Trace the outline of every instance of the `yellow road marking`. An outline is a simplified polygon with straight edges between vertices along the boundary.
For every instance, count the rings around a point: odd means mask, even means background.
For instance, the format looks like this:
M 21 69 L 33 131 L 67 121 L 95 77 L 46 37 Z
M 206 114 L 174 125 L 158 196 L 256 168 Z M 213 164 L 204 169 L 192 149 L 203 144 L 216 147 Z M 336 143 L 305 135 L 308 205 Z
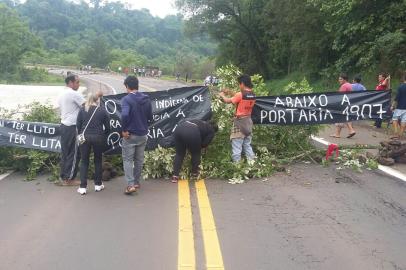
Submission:
M 180 180 L 178 183 L 178 201 L 179 221 L 178 244 L 178 270 L 195 270 L 195 256 L 194 237 L 191 205 L 190 198 L 189 184 L 187 180 Z
M 217 233 L 214 219 L 204 180 L 200 180 L 195 183 L 198 201 L 200 216 L 204 245 L 206 264 L 206 269 L 224 269 L 223 259 Z

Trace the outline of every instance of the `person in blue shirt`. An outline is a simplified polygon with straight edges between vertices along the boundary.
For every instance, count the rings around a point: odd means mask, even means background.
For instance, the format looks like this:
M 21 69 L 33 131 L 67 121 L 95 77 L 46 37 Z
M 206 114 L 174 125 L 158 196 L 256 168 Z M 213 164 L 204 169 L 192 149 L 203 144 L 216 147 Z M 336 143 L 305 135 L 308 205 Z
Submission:
M 356 75 L 355 77 L 354 75 L 352 86 L 352 91 L 366 91 L 366 90 L 365 86 L 361 84 L 361 77 L 360 75 Z
M 122 152 L 124 173 L 128 184 L 124 194 L 131 194 L 136 191 L 140 186 L 141 174 L 144 161 L 144 152 L 147 141 L 147 136 L 149 129 L 149 125 L 153 120 L 151 100 L 150 100 L 149 96 L 138 91 L 139 87 L 139 82 L 136 76 L 129 76 L 123 81 L 128 93 L 121 101 L 122 110 L 121 115 L 122 135 L 123 139 L 122 144 Z
M 393 120 L 394 136 L 391 137 L 391 139 L 398 139 L 402 138 L 406 129 L 406 74 L 404 74 L 403 79 L 404 81 L 400 85 L 397 90 L 397 94 L 391 108 L 392 110 L 395 108 L 392 119 Z M 400 131 L 399 128 L 399 118 L 400 120 Z

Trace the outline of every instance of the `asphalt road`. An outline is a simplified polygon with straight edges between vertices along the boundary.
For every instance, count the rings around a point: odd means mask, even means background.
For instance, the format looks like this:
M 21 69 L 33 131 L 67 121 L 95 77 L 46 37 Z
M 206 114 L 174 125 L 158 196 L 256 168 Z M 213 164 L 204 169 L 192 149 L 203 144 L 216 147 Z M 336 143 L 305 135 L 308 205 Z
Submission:
M 126 90 L 123 84 L 126 76 L 112 73 L 104 73 L 90 74 L 83 72 L 73 70 L 74 73 L 78 74 L 81 80 L 89 87 L 96 90 L 100 89 L 104 91 L 106 95 L 109 94 L 114 94 L 125 93 Z M 145 92 L 167 90 L 174 88 L 184 87 L 188 85 L 186 83 L 153 78 L 147 77 L 138 77 L 139 81 L 139 91 Z M 56 75 L 66 74 L 66 70 L 58 69 L 52 69 L 48 71 Z
M 47 181 L 45 176 L 31 182 L 24 182 L 22 174 L 14 174 L 0 181 L 0 269 L 209 269 L 219 269 L 219 255 L 225 269 L 239 270 L 254 269 L 358 269 L 406 269 L 406 259 L 404 249 L 406 245 L 406 183 L 372 172 L 356 173 L 311 165 L 297 165 L 289 169 L 290 173 L 279 174 L 267 179 L 250 181 L 241 185 L 232 185 L 220 180 L 205 180 L 209 204 L 198 198 L 195 183 L 190 183 L 190 188 L 182 190 L 167 180 L 151 180 L 143 182 L 140 192 L 132 197 L 124 195 L 125 182 L 122 176 L 106 183 L 106 189 L 98 194 L 90 190 L 86 196 L 79 196 L 73 187 L 58 187 Z M 178 237 L 183 233 L 188 233 L 192 240 L 192 249 L 182 249 L 186 240 Z M 190 210 L 192 221 L 188 230 L 181 218 L 185 210 Z M 178 259 L 189 260 L 193 254 L 196 267 L 178 266 Z M 209 233 L 218 235 L 219 254 L 209 253 L 217 247 Z M 189 209 L 179 201 L 186 195 L 190 196 Z M 213 227 L 207 227 L 211 217 L 206 213 L 209 208 L 213 216 Z
M 146 77 L 138 77 L 140 84 L 139 86 L 140 90 L 145 92 L 152 91 L 157 91 L 166 90 L 174 88 L 182 87 L 187 86 L 183 83 L 174 81 L 169 81 L 165 80 Z M 123 84 L 125 76 L 113 74 L 91 74 L 87 75 L 83 74 L 85 75 L 80 75 L 80 77 L 86 79 L 101 82 L 107 85 L 111 88 L 113 88 L 116 93 L 125 93 L 126 90 Z

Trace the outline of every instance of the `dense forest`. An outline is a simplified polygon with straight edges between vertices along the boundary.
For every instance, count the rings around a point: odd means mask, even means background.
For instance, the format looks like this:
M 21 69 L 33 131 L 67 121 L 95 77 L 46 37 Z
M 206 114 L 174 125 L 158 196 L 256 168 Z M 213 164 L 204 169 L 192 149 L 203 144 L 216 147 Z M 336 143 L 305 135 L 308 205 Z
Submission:
M 18 61 L 17 55 L 24 56 L 23 61 L 27 63 L 36 63 L 70 65 L 90 65 L 102 68 L 109 67 L 115 70 L 119 66 L 138 66 L 151 65 L 160 67 L 166 74 L 181 73 L 189 72 L 196 76 L 202 76 L 213 71 L 214 65 L 213 57 L 216 52 L 216 44 L 209 41 L 207 34 L 190 38 L 184 36 L 184 22 L 182 16 L 169 16 L 162 18 L 152 16 L 148 10 L 131 10 L 119 2 L 93 1 L 89 4 L 84 1 L 50 0 L 28 0 L 23 3 L 18 1 L 0 0 L 0 26 L 0 35 L 5 42 L 1 46 L 1 51 L 3 72 L 12 70 Z M 9 61 L 3 61 L 9 57 Z M 14 53 L 16 49 L 20 51 Z
M 219 43 L 219 56 L 217 60 L 218 65 L 232 62 L 250 74 L 259 73 L 268 78 L 282 77 L 294 72 L 317 78 L 334 76 L 343 71 L 350 73 L 386 71 L 397 75 L 406 70 L 406 0 L 237 0 L 177 0 L 176 4 L 183 14 L 188 15 L 187 30 L 188 34 L 206 32 Z
M 152 16 L 148 10 L 131 10 L 119 2 L 92 0 L 90 4 L 82 0 L 73 1 L 63 0 L 28 0 L 23 3 L 9 0 L 0 0 L 0 35 L 2 42 L 0 49 L 0 73 L 11 73 L 18 62 L 72 65 L 88 64 L 103 68 L 108 66 L 115 70 L 120 66 L 158 65 L 166 74 L 183 73 L 188 72 L 199 79 L 212 72 L 215 66 L 233 63 L 249 74 L 259 73 L 267 79 L 287 77 L 291 74 L 300 74 L 314 80 L 324 79 L 333 80 L 339 72 L 373 74 L 383 70 L 398 77 L 406 70 L 406 0 L 400 0 L 183 0 L 175 0 L 181 15 L 160 18 Z

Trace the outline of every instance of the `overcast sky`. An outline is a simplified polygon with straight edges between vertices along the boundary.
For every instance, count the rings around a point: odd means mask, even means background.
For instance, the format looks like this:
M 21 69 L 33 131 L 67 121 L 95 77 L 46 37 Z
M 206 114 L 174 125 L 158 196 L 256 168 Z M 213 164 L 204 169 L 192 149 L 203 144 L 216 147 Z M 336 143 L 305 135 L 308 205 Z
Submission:
M 145 8 L 149 9 L 151 14 L 155 16 L 158 16 L 162 18 L 166 16 L 167 15 L 174 15 L 178 13 L 175 7 L 174 6 L 174 1 L 176 0 L 106 0 L 110 2 L 115 2 L 120 1 L 120 2 L 129 4 L 131 7 L 131 9 L 140 9 Z M 19 0 L 19 2 L 24 3 L 27 1 L 25 0 Z M 84 0 L 89 3 L 90 1 L 88 0 Z M 71 0 L 71 1 L 76 2 L 75 0 Z
M 172 14 L 176 14 L 177 12 L 176 8 L 174 6 L 174 0 L 120 0 L 121 2 L 131 4 L 129 5 L 134 9 L 138 9 L 145 8 L 149 9 L 151 14 L 155 16 L 164 17 L 167 15 Z

